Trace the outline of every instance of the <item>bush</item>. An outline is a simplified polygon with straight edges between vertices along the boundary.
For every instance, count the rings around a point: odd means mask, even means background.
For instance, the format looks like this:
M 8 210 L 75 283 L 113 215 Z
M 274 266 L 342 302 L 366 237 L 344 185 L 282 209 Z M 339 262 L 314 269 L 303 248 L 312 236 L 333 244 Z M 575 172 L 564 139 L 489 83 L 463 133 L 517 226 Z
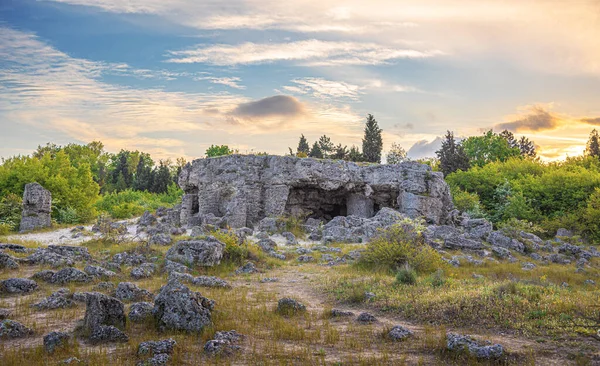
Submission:
M 225 247 L 223 255 L 223 260 L 227 262 L 232 263 L 239 265 L 243 264 L 248 257 L 249 252 L 247 242 L 244 240 L 241 244 L 237 235 L 232 231 L 225 232 L 219 231 L 215 231 L 209 234 L 213 236 L 217 239 L 225 244 Z
M 419 272 L 427 273 L 435 270 L 443 265 L 440 255 L 435 250 L 425 243 L 421 234 L 424 227 L 420 221 L 415 221 L 408 219 L 404 220 L 384 230 L 381 230 L 378 235 L 369 242 L 365 251 L 361 257 L 360 264 L 370 267 L 379 267 L 391 271 L 396 270 L 407 264 Z
M 445 274 L 443 270 L 442 269 L 438 269 L 437 271 L 430 276 L 429 275 L 428 282 L 434 287 L 439 287 L 443 286 L 446 282 Z
M 473 193 L 467 192 L 457 187 L 453 187 L 451 191 L 452 191 L 452 196 L 455 208 L 463 212 L 467 212 L 473 219 L 486 216 L 481 208 L 479 195 L 477 193 Z
M 79 216 L 76 209 L 73 208 L 69 206 L 67 208 L 61 209 L 62 208 L 57 209 L 57 218 L 56 218 L 58 223 L 69 224 L 74 224 L 80 222 Z
M 406 265 L 406 266 L 402 268 L 397 272 L 396 277 L 396 283 L 401 284 L 412 285 L 416 283 L 417 278 L 417 274 L 415 270 L 410 267 L 411 266 Z
M 4 235 L 8 235 L 13 229 L 14 225 L 12 222 L 0 222 L 0 236 Z
M 142 191 L 125 190 L 117 193 L 109 193 L 104 195 L 96 202 L 95 206 L 98 211 L 105 213 L 116 219 L 125 219 L 141 215 L 145 210 L 153 211 L 162 206 L 170 207 L 176 205 L 180 200 L 183 192 L 173 182 L 168 188 L 167 192 L 158 194 Z
M 6 231 L 4 235 L 10 231 L 18 230 L 20 223 L 21 219 L 22 205 L 22 200 L 20 196 L 10 193 L 0 199 L 0 225 L 2 225 L 3 229 L 0 229 L 0 231 Z

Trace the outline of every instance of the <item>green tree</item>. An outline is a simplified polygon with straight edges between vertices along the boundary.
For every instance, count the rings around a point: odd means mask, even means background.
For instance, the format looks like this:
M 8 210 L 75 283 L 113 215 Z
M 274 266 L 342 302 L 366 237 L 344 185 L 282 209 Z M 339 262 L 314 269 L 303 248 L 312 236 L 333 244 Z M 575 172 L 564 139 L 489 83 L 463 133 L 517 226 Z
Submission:
M 382 134 L 382 129 L 380 129 L 377 122 L 372 114 L 368 114 L 365 128 L 364 133 L 364 137 L 362 141 L 362 153 L 364 157 L 365 161 L 370 162 L 377 163 L 381 163 L 381 155 L 383 147 Z
M 531 158 L 535 158 L 537 155 L 535 146 L 534 142 L 528 139 L 527 137 L 523 136 L 519 139 L 515 138 L 514 134 L 508 130 L 504 130 L 498 135 L 503 138 L 507 141 L 510 148 L 517 148 L 520 150 L 521 156 Z
M 407 160 L 407 154 L 404 148 L 399 144 L 394 142 L 391 146 L 390 149 L 387 154 L 386 157 L 387 164 L 397 164 Z
M 302 134 L 299 140 L 299 141 L 297 149 L 297 154 L 303 153 L 303 155 L 304 153 L 307 157 L 310 152 L 310 147 L 307 140 L 303 134 Z
M 354 146 L 352 146 L 349 151 L 347 157 L 348 160 L 354 162 L 360 162 L 364 160 L 364 158 L 358 147 Z
M 348 157 L 348 151 L 347 146 L 343 146 L 340 142 L 334 149 L 333 154 L 330 156 L 332 160 L 333 159 L 342 160 L 346 160 Z
M 206 153 L 205 153 L 208 158 L 221 156 L 230 155 L 235 153 L 235 151 L 230 149 L 227 145 L 211 145 L 206 151 Z
M 318 142 L 319 148 L 321 151 L 324 158 L 329 158 L 334 149 L 334 145 L 330 138 L 325 135 L 324 135 L 319 138 Z
M 472 165 L 477 166 L 482 166 L 494 161 L 505 161 L 514 156 L 520 156 L 521 152 L 518 147 L 511 147 L 509 143 L 506 139 L 490 130 L 479 136 L 472 136 L 463 141 L 461 144 Z
M 600 137 L 598 132 L 595 128 L 590 134 L 587 144 L 585 152 L 585 155 L 588 156 L 596 157 L 596 158 L 600 157 Z
M 154 179 L 152 191 L 154 193 L 163 193 L 167 192 L 169 185 L 172 184 L 172 180 L 168 162 L 161 160 L 159 164 L 159 167 L 155 169 L 154 175 Z
M 313 145 L 311 150 L 309 154 L 309 157 L 316 158 L 324 158 L 323 153 L 320 147 L 318 142 L 315 142 Z
M 150 191 L 154 184 L 154 176 L 153 169 L 154 163 L 150 157 L 150 155 L 146 153 L 142 153 L 139 160 L 138 164 L 136 168 L 136 173 L 134 179 L 133 189 L 141 191 Z
M 466 171 L 470 168 L 469 158 L 465 152 L 463 147 L 455 141 L 453 132 L 448 131 L 442 143 L 440 150 L 436 151 L 436 155 L 439 160 L 439 167 L 446 177 L 447 176 L 452 173 L 461 170 Z

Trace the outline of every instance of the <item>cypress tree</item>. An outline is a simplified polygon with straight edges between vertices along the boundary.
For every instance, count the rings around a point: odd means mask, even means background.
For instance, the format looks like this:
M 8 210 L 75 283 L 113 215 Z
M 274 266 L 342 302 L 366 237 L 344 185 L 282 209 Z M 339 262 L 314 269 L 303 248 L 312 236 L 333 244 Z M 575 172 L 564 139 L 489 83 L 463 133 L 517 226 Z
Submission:
M 440 150 L 435 152 L 440 162 L 440 169 L 446 176 L 458 170 L 468 171 L 470 165 L 469 158 L 461 145 L 456 143 L 453 133 L 448 130 Z
M 313 145 L 311 150 L 309 154 L 309 157 L 318 158 L 323 158 L 323 153 L 317 141 Z
M 297 149 L 297 153 L 303 153 L 307 155 L 310 153 L 310 147 L 304 135 L 302 134 L 299 141 Z
M 586 156 L 600 157 L 600 137 L 597 130 L 595 128 L 590 134 L 589 140 L 588 140 L 585 153 Z
M 364 137 L 362 141 L 363 146 L 362 153 L 364 157 L 365 161 L 370 162 L 376 163 L 380 163 L 381 159 L 381 155 L 383 147 L 382 134 L 382 129 L 379 128 L 378 124 L 373 115 L 368 114 L 365 128 L 364 133 Z

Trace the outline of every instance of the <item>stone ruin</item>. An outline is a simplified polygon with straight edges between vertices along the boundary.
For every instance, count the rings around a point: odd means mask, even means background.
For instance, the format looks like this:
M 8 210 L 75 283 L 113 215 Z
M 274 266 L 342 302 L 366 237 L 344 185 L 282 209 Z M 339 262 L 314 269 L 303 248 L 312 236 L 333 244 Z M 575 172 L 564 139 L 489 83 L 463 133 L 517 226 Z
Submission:
M 324 160 L 286 156 L 231 155 L 220 157 L 194 160 L 183 169 L 179 177 L 179 185 L 184 191 L 179 218 L 182 225 L 193 226 L 200 225 L 206 217 L 222 217 L 231 228 L 252 227 L 263 218 L 291 215 L 330 221 L 333 217 L 354 215 L 363 218 L 373 217 L 383 207 L 392 208 L 412 218 L 423 217 L 429 224 L 448 224 L 452 222 L 454 211 L 449 188 L 441 173 L 432 171 L 429 166 L 413 162 L 409 162 L 393 165 L 365 165 L 336 160 Z
M 23 208 L 22 213 L 22 217 L 20 225 L 20 231 L 23 232 L 45 227 L 51 226 L 51 205 L 52 199 L 50 191 L 47 190 L 37 183 L 30 183 L 25 186 L 22 202 Z

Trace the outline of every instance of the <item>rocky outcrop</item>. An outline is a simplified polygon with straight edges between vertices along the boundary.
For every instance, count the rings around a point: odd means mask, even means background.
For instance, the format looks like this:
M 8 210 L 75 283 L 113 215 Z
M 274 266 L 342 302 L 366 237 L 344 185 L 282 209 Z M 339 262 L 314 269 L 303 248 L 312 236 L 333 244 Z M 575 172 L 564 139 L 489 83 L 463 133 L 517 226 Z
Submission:
M 166 259 L 188 265 L 209 266 L 219 265 L 225 246 L 222 242 L 211 236 L 209 236 L 203 239 L 186 241 L 179 241 L 166 252 Z
M 179 184 L 185 192 L 182 202 L 180 220 L 182 225 L 195 226 L 204 224 L 207 216 L 223 218 L 231 228 L 250 227 L 266 217 L 274 217 L 286 214 L 307 216 L 318 219 L 330 220 L 334 217 L 352 215 L 364 218 L 370 218 L 383 207 L 394 208 L 410 217 L 424 217 L 429 223 L 444 224 L 450 221 L 453 207 L 449 189 L 441 173 L 431 171 L 429 166 L 411 162 L 394 165 L 375 165 L 361 166 L 351 162 L 282 156 L 232 155 L 218 158 L 197 159 L 183 169 L 179 177 Z
M 20 225 L 20 231 L 23 232 L 45 227 L 51 227 L 51 205 L 52 199 L 50 191 L 47 190 L 37 183 L 30 183 L 25 186 L 22 203 L 23 204 L 22 217 Z
M 0 322 L 0 339 L 5 338 L 21 338 L 34 334 L 33 330 L 16 321 L 7 319 Z
M 460 352 L 465 352 L 478 359 L 499 359 L 504 353 L 504 349 L 502 345 L 498 344 L 490 345 L 492 344 L 479 342 L 469 336 L 457 334 L 449 333 L 447 335 L 447 349 L 451 351 Z
M 26 294 L 35 291 L 38 287 L 37 283 L 33 280 L 21 278 L 10 278 L 0 282 L 0 293 L 17 294 Z
M 83 329 L 88 332 L 92 332 L 101 326 L 115 326 L 120 328 L 124 328 L 126 323 L 124 304 L 117 299 L 97 292 L 90 293 L 87 293 L 86 300 L 86 310 L 83 325 Z
M 192 291 L 187 287 L 176 280 L 170 280 L 167 285 L 163 286 L 155 299 L 153 313 L 159 330 L 178 330 L 192 332 L 199 332 L 211 323 L 211 311 L 214 306 L 214 301 L 207 299 L 197 292 Z
M 70 339 L 71 337 L 70 333 L 54 331 L 44 336 L 43 341 L 44 346 L 45 350 L 49 353 L 53 353 L 56 348 L 64 346 Z

